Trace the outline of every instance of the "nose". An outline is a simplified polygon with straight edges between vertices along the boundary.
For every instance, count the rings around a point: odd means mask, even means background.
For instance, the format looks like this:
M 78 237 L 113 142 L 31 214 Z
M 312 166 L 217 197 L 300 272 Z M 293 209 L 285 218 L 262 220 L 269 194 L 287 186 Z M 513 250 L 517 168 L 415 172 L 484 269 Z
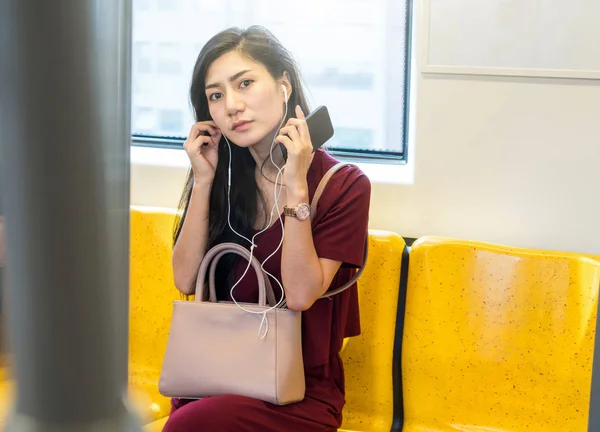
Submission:
M 244 104 L 238 94 L 234 90 L 226 91 L 225 98 L 225 105 L 228 116 L 234 116 L 244 109 Z

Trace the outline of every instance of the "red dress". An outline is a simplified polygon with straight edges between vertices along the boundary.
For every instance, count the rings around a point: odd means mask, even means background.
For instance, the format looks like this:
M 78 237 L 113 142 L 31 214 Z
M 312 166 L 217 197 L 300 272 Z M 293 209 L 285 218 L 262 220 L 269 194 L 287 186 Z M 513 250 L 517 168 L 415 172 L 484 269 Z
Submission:
M 173 399 L 171 415 L 163 431 L 168 432 L 186 431 L 231 432 L 335 432 L 341 425 L 345 398 L 343 365 L 339 353 L 344 338 L 359 335 L 360 326 L 357 289 L 356 285 L 330 299 L 320 299 L 308 310 L 303 313 L 302 322 L 303 351 L 306 382 L 305 398 L 297 403 L 281 406 L 245 397 L 230 395 L 209 397 L 198 400 L 185 400 Z M 342 261 L 342 266 L 336 275 L 330 289 L 335 289 L 350 279 L 363 261 L 364 243 L 367 232 L 371 186 L 367 177 L 356 167 L 344 167 L 333 176 L 319 202 L 317 214 L 312 224 L 314 244 L 318 257 Z M 307 176 L 310 200 L 322 176 L 338 162 L 323 150 L 317 150 Z M 274 251 L 281 239 L 281 226 L 278 221 L 256 239 L 257 247 L 254 252 L 260 262 Z M 256 277 L 250 272 L 236 288 L 234 293 L 236 300 L 244 302 L 258 302 Z M 265 263 L 265 268 L 280 280 L 281 250 Z M 241 275 L 247 263 L 243 261 L 237 271 Z M 275 293 L 277 284 L 273 282 Z

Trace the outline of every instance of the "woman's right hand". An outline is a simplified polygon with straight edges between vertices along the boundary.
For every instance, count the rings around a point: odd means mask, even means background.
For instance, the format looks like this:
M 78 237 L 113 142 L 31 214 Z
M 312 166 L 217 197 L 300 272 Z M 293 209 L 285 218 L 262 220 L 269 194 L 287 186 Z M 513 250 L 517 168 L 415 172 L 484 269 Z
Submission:
M 218 148 L 222 133 L 214 121 L 203 121 L 193 125 L 191 129 L 188 137 L 184 144 L 184 148 L 190 160 L 194 176 L 194 182 L 211 182 L 213 181 L 218 160 Z

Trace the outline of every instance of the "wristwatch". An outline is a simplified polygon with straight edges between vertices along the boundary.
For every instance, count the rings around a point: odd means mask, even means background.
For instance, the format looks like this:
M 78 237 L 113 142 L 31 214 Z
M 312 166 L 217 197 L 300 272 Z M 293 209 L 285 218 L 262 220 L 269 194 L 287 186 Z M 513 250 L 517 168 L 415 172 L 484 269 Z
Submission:
M 289 207 L 284 205 L 284 215 L 297 218 L 298 220 L 303 221 L 310 217 L 310 206 L 305 203 L 300 203 L 294 208 Z

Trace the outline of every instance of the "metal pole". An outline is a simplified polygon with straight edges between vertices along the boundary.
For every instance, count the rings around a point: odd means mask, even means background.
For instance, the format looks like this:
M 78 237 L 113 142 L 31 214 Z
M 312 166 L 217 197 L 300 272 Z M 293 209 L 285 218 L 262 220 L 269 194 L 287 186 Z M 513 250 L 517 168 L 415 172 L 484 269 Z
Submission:
M 2 163 L 0 185 L 7 230 L 7 261 L 5 269 L 8 295 L 5 301 L 17 394 L 7 431 L 140 431 L 139 423 L 128 410 L 127 397 L 129 185 L 129 141 L 131 0 L 56 0 L 44 2 L 28 0 L 3 0 L 0 4 L 0 156 Z

